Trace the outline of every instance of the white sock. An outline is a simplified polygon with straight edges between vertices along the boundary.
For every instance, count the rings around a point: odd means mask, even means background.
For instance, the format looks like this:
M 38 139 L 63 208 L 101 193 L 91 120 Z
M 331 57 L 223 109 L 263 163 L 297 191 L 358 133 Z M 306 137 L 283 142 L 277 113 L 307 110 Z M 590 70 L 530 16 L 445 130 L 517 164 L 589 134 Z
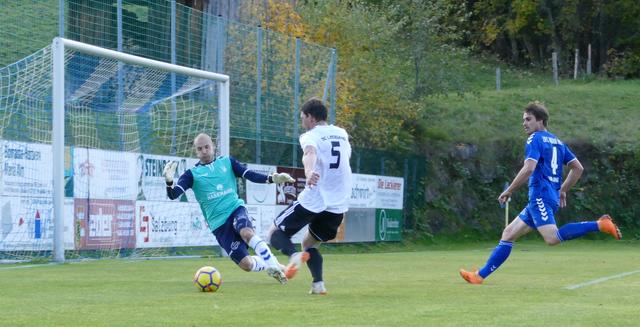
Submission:
M 250 239 L 249 246 L 253 248 L 257 255 L 261 257 L 268 267 L 275 267 L 279 268 L 280 266 L 279 262 L 278 262 L 276 257 L 271 253 L 270 249 L 266 243 L 259 236 L 255 235 Z
M 259 272 L 263 271 L 266 267 L 266 265 L 264 261 L 261 257 L 255 255 L 250 257 L 254 260 L 254 264 L 251 270 L 253 272 Z

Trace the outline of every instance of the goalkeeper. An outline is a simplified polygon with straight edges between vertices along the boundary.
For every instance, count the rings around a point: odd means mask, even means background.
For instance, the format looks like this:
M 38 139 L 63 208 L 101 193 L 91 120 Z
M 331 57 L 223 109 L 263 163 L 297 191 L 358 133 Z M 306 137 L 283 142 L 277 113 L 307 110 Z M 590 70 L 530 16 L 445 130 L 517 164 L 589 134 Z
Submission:
M 275 278 L 283 285 L 287 282 L 284 272 L 284 268 L 272 253 L 267 243 L 254 233 L 253 225 L 242 200 L 238 198 L 236 178 L 241 177 L 256 183 L 277 183 L 294 182 L 293 178 L 285 173 L 273 173 L 268 176 L 252 171 L 231 156 L 222 156 L 214 159 L 215 147 L 211 137 L 201 132 L 194 140 L 194 148 L 199 161 L 195 166 L 185 171 L 179 178 L 177 184 L 173 181 L 176 170 L 177 162 L 170 162 L 165 165 L 163 173 L 167 184 L 167 194 L 170 199 L 176 199 L 188 189 L 192 189 L 200 206 L 208 226 L 215 236 L 219 244 L 228 254 L 231 259 L 243 270 L 255 272 L 266 271 L 268 275 Z M 248 251 L 247 245 L 254 249 L 257 255 L 251 256 Z

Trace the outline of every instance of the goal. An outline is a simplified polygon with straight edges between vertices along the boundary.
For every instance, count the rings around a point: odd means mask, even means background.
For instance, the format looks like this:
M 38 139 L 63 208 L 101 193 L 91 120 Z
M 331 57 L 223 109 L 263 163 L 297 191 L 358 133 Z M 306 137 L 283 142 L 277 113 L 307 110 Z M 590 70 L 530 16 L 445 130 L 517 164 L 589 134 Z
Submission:
M 0 70 L 0 161 L 2 168 L 0 178 L 0 211 L 2 218 L 0 225 L 0 260 L 9 261 L 49 258 L 61 262 L 71 258 L 160 255 L 171 255 L 177 248 L 215 245 L 215 241 L 208 229 L 192 193 L 187 193 L 179 202 L 166 199 L 162 169 L 167 161 L 178 161 L 178 175 L 197 162 L 192 153 L 192 141 L 198 133 L 205 132 L 216 138 L 218 154 L 229 154 L 229 76 L 148 59 L 61 38 L 54 38 L 52 45 L 15 64 Z

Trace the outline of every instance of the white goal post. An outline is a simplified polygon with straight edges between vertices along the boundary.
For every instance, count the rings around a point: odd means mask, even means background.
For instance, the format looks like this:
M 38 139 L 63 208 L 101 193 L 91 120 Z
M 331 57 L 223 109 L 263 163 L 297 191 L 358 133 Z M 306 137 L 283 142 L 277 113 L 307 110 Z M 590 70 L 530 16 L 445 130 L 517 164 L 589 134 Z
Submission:
M 218 115 L 219 123 L 217 136 L 220 155 L 228 155 L 230 134 L 229 119 L 229 76 L 162 62 L 128 54 L 58 37 L 53 40 L 52 47 L 53 72 L 52 81 L 52 136 L 53 197 L 54 228 L 53 233 L 53 261 L 65 262 L 64 233 L 64 207 L 65 191 L 64 187 L 65 161 L 65 50 L 71 50 L 89 55 L 116 60 L 128 64 L 146 67 L 164 71 L 218 82 Z

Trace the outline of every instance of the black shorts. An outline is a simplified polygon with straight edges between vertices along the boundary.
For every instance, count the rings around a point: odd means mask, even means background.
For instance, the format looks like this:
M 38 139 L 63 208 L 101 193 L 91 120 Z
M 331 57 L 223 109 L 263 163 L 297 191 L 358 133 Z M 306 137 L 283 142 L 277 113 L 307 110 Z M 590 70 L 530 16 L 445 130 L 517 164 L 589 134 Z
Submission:
M 344 214 L 338 214 L 325 211 L 318 213 L 310 212 L 296 201 L 277 216 L 274 222 L 275 226 L 289 237 L 291 237 L 303 228 L 304 226 L 309 225 L 309 232 L 317 241 L 325 242 L 333 239 L 337 236 L 337 231 L 343 219 Z

